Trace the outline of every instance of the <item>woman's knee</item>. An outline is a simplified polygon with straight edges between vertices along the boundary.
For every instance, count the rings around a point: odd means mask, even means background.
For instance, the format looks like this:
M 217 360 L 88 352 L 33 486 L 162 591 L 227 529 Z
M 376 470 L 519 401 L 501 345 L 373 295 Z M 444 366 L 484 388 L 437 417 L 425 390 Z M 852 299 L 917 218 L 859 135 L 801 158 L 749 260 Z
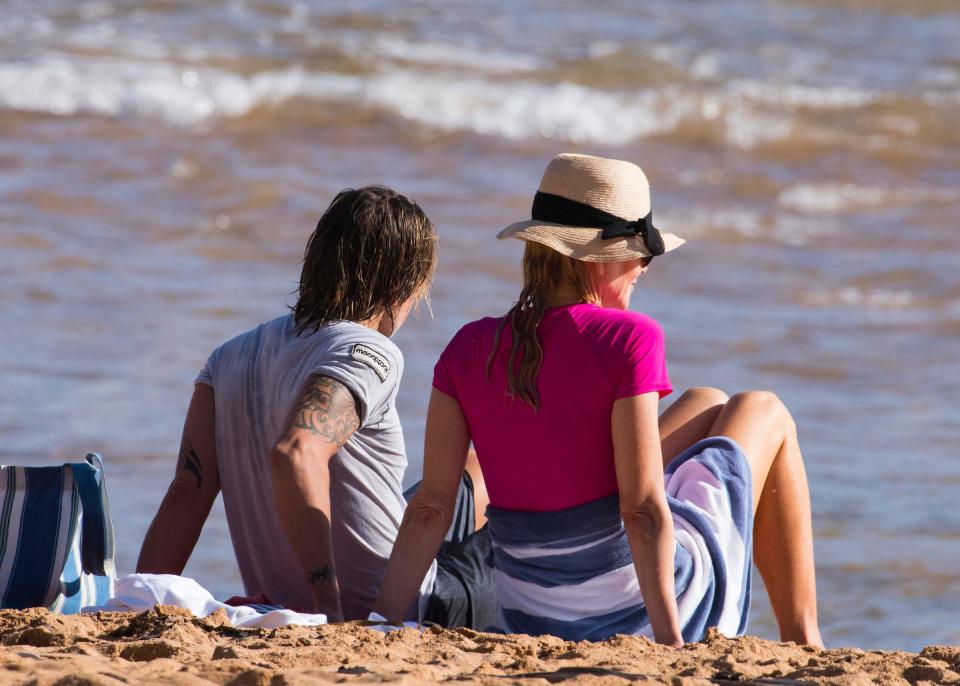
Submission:
M 763 417 L 774 422 L 783 428 L 786 434 L 791 435 L 796 433 L 796 426 L 793 418 L 789 410 L 780 398 L 773 391 L 759 390 L 753 390 L 737 393 L 728 400 L 728 406 L 732 408 L 740 408 L 754 415 Z
M 724 405 L 728 402 L 729 396 L 724 392 L 717 388 L 704 386 L 690 387 L 682 394 L 678 400 L 684 400 L 708 406 Z

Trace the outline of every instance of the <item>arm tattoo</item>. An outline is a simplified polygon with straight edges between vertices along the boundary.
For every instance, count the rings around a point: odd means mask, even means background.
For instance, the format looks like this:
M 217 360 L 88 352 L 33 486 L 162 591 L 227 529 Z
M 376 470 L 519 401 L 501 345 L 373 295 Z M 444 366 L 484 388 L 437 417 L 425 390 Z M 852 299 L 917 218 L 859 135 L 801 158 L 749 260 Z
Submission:
M 308 580 L 311 585 L 321 585 L 334 579 L 335 573 L 333 566 L 329 563 L 321 567 L 319 567 L 310 572 L 308 576 Z
M 188 439 L 184 438 L 179 454 L 178 469 L 185 469 L 193 474 L 196 480 L 196 486 L 199 490 L 203 482 L 201 461 L 195 450 Z
M 296 411 L 293 423 L 294 427 L 307 430 L 340 447 L 345 443 L 352 433 L 359 428 L 359 411 L 353 394 L 341 383 L 329 377 L 323 376 L 313 376 L 308 382 Z

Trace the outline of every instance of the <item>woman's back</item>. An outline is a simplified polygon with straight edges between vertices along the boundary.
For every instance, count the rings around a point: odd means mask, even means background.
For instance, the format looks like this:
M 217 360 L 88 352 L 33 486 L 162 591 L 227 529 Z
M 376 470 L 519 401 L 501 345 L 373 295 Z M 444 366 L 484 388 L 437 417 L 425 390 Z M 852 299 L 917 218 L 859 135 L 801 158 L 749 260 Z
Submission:
M 459 401 L 470 429 L 493 507 L 527 511 L 555 511 L 586 503 L 617 492 L 610 421 L 613 404 L 617 399 L 654 391 L 665 396 L 671 389 L 665 365 L 663 334 L 656 321 L 645 315 L 586 304 L 548 308 L 536 332 L 543 349 L 543 362 L 536 381 L 541 401 L 539 411 L 507 394 L 507 361 L 512 343 L 510 327 L 505 325 L 488 379 L 486 368 L 500 319 L 486 318 L 463 326 L 442 355 L 435 370 L 434 387 Z
M 490 499 L 489 527 L 503 630 L 534 634 L 548 633 L 572 640 L 599 640 L 617 633 L 653 635 L 620 511 L 614 454 L 612 416 L 615 401 L 654 392 L 663 397 L 672 389 L 665 369 L 663 332 L 651 317 L 628 311 L 582 303 L 546 309 L 536 331 L 544 353 L 536 379 L 540 408 L 509 396 L 507 368 L 513 338 L 509 326 L 504 326 L 489 376 L 485 370 L 501 319 L 487 318 L 463 326 L 444 352 L 436 366 L 434 388 L 458 400 L 475 446 Z M 729 633 L 743 632 L 749 600 L 749 578 L 744 541 L 749 537 L 744 515 L 725 498 L 711 500 L 711 492 L 749 493 L 749 474 L 737 468 L 737 448 L 722 438 L 681 456 L 679 473 L 665 475 L 668 497 L 697 501 L 693 508 L 674 499 L 671 505 L 683 513 L 675 523 L 678 535 L 673 558 L 676 599 L 686 641 L 702 636 L 707 626 L 719 625 Z

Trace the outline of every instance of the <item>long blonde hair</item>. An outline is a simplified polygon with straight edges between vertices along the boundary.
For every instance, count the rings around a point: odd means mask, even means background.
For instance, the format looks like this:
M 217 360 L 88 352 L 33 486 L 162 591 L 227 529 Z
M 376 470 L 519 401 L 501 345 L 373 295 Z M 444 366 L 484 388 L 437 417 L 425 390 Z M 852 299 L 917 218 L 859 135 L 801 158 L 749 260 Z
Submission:
M 522 265 L 523 287 L 517 301 L 498 324 L 495 334 L 493 348 L 487 360 L 486 374 L 489 379 L 499 349 L 502 331 L 509 321 L 512 338 L 511 348 L 507 361 L 507 395 L 512 398 L 518 397 L 538 412 L 540 405 L 540 398 L 536 383 L 543 360 L 543 349 L 537 334 L 537 328 L 543 316 L 549 297 L 565 286 L 570 286 L 581 302 L 592 302 L 599 305 L 599 297 L 587 278 L 583 263 L 536 242 L 526 241 Z

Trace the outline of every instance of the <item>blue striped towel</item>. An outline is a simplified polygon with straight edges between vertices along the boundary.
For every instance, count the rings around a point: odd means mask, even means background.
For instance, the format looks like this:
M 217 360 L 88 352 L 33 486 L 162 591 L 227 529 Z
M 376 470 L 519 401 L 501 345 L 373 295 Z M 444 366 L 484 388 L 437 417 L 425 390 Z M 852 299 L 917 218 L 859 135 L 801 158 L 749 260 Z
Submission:
M 549 512 L 515 511 L 489 507 L 488 514 L 498 596 L 502 607 L 500 629 L 510 633 L 551 634 L 570 640 L 601 640 L 619 633 L 653 637 L 619 510 L 616 494 L 565 510 Z M 741 635 L 746 629 L 750 602 L 752 509 L 750 466 L 738 445 L 724 436 L 702 440 L 674 459 L 665 472 L 665 485 L 675 530 L 675 582 L 679 615 L 684 641 L 700 641 L 711 626 L 728 635 Z
M 67 614 L 79 612 L 82 606 L 101 604 L 113 595 L 114 569 L 114 536 L 104 480 L 102 460 L 97 454 L 88 454 L 83 462 L 49 467 L 0 466 L 0 608 L 47 607 L 53 611 Z

